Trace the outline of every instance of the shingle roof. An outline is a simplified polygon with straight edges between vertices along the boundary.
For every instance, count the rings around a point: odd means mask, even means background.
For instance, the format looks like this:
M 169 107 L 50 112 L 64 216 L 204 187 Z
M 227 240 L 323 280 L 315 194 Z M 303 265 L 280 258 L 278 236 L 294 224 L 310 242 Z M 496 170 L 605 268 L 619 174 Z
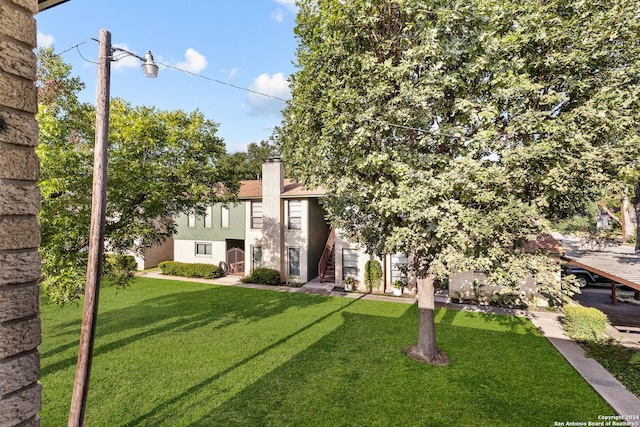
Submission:
M 289 179 L 284 179 L 284 190 L 280 197 L 290 198 L 301 197 L 316 197 L 325 194 L 323 189 L 310 190 L 303 186 L 301 183 L 295 182 Z M 262 180 L 244 180 L 246 181 L 241 181 L 238 196 L 241 199 L 256 198 L 262 198 Z
M 546 233 L 540 235 L 534 240 L 527 243 L 522 249 L 526 252 L 536 252 L 537 250 L 541 250 L 546 253 L 551 254 L 556 254 L 563 255 L 565 251 L 561 244 L 551 235 Z

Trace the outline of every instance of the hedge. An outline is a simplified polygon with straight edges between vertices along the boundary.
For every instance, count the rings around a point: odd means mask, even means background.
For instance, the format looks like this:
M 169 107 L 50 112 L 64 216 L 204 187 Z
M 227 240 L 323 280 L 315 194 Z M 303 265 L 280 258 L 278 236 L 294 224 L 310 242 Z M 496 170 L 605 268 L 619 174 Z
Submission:
M 577 340 L 584 341 L 598 341 L 602 339 L 607 327 L 609 323 L 608 319 L 605 313 L 593 307 L 585 307 L 577 305 L 569 305 L 564 307 L 565 318 L 564 319 L 564 328 L 567 335 Z
M 280 285 L 281 283 L 280 273 L 278 270 L 266 268 L 255 268 L 251 274 L 242 279 L 242 283 L 251 283 L 269 285 Z
M 180 276 L 192 278 L 218 278 L 223 276 L 223 272 L 219 266 L 213 264 L 197 263 L 186 263 L 171 261 L 160 262 L 158 266 L 161 270 L 163 274 L 167 275 Z

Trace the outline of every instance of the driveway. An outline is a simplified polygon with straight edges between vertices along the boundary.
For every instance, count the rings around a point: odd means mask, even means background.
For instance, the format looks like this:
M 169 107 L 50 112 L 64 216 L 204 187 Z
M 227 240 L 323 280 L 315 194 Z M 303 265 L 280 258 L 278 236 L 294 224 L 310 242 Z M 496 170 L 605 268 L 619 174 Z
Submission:
M 582 293 L 574 295 L 574 299 L 584 306 L 594 307 L 606 313 L 612 325 L 622 332 L 627 327 L 640 329 L 640 306 L 635 305 L 618 301 L 615 305 L 611 303 L 611 289 L 609 284 L 603 284 L 602 286 L 592 285 L 581 289 Z M 623 293 L 631 294 L 632 292 L 626 291 L 622 291 L 618 287 L 617 294 Z

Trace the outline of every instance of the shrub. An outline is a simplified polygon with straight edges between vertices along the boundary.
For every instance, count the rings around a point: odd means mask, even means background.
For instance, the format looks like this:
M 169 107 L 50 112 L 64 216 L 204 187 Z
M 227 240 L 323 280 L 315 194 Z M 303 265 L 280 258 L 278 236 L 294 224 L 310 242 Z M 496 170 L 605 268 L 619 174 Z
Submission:
M 241 280 L 244 283 L 251 283 L 267 285 L 277 285 L 281 284 L 280 272 L 278 270 L 267 268 L 255 268 L 252 273 Z
M 584 341 L 598 341 L 602 339 L 609 322 L 607 316 L 601 311 L 592 307 L 585 307 L 577 305 L 570 305 L 564 307 L 565 316 L 564 323 L 565 332 L 571 337 L 577 340 Z
M 365 265 L 364 277 L 364 281 L 367 287 L 369 292 L 372 292 L 374 287 L 379 288 L 382 283 L 382 279 L 383 273 L 381 265 L 379 261 L 375 260 L 368 260 Z
M 193 278 L 217 278 L 222 277 L 222 271 L 220 267 L 214 264 L 196 263 L 184 263 L 172 261 L 166 261 L 159 264 L 158 266 L 161 270 L 163 274 Z

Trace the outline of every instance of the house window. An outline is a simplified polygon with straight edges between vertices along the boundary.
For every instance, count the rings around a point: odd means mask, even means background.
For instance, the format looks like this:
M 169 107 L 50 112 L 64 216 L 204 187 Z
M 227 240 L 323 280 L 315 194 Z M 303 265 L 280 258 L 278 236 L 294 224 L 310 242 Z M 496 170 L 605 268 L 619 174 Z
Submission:
M 196 219 L 195 213 L 191 213 L 187 214 L 187 227 L 189 228 L 193 228 L 195 227 Z
M 252 246 L 251 251 L 251 266 L 253 271 L 257 268 L 262 268 L 263 264 L 262 263 L 262 246 Z
M 358 259 L 357 250 L 353 249 L 343 249 L 342 254 L 342 279 L 345 280 L 349 278 L 357 279 L 358 269 Z
M 207 228 L 211 228 L 212 226 L 212 210 L 211 206 L 208 206 L 205 211 L 204 222 L 204 227 Z
M 196 255 L 204 256 L 208 256 L 212 255 L 212 244 L 210 243 L 196 243 Z
M 221 228 L 229 228 L 229 208 L 225 206 L 221 206 Z
M 289 200 L 288 203 L 288 228 L 292 230 L 300 230 L 301 228 L 302 204 L 300 200 Z
M 399 253 L 391 255 L 391 281 L 392 283 L 398 280 L 405 284 L 407 283 L 407 263 L 408 261 L 406 255 Z
M 262 202 L 251 202 L 251 229 L 263 229 Z
M 289 247 L 288 250 L 288 275 L 298 277 L 300 276 L 300 248 Z

